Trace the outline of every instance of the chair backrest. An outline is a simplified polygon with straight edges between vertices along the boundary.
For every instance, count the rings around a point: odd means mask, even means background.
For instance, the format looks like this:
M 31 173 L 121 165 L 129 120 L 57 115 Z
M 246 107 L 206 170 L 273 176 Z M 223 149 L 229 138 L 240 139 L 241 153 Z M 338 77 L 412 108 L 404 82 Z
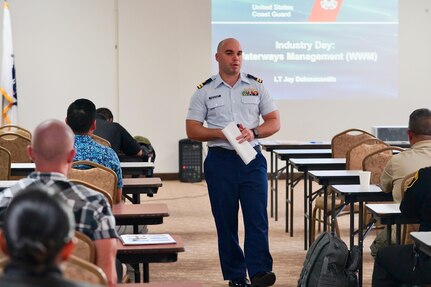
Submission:
M 109 283 L 108 282 L 106 275 L 101 268 L 94 264 L 72 255 L 68 260 L 62 263 L 62 268 L 64 277 L 70 280 L 77 281 L 85 282 L 93 284 L 97 284 L 105 286 Z
M 96 265 L 96 248 L 94 243 L 88 236 L 81 232 L 77 231 L 75 231 L 75 235 L 76 243 L 73 255 L 77 257 L 92 263 Z
M 332 157 L 335 158 L 346 158 L 347 152 L 351 147 L 360 142 L 366 139 L 371 138 L 375 138 L 373 135 L 365 131 L 358 129 L 348 129 L 334 136 L 331 141 Z
M 75 281 L 84 282 L 92 284 L 96 284 L 100 285 L 107 286 L 108 282 L 106 275 L 101 268 L 92 263 L 72 255 L 68 259 L 61 264 L 61 268 L 63 272 L 64 277 L 70 280 Z M 9 257 L 2 257 L 0 260 L 0 273 L 3 273 L 4 268 L 9 262 Z
M 410 232 L 419 231 L 419 224 L 403 224 L 402 229 L 401 245 L 402 244 L 413 244 L 414 242 L 411 236 L 410 237 Z M 409 174 L 403 178 L 401 186 L 401 196 L 403 199 L 405 191 L 410 187 L 410 186 L 417 173 L 417 171 L 414 172 Z
M 111 147 L 111 145 L 109 141 L 101 137 L 94 134 L 91 135 L 91 136 L 93 140 L 102 145 L 106 146 Z
M 81 180 L 97 187 L 104 190 L 110 194 L 112 198 L 114 203 L 117 203 L 117 177 L 116 173 L 112 170 L 102 165 L 89 161 L 77 161 L 72 164 L 72 168 L 68 171 L 68 178 Z M 85 169 L 77 169 L 76 166 L 82 166 L 79 168 L 87 168 Z
M 24 136 L 30 139 L 30 140 L 32 139 L 32 135 L 31 132 L 26 129 L 16 125 L 5 125 L 0 127 L 0 134 L 5 133 L 16 133 Z
M 362 170 L 362 163 L 364 158 L 368 155 L 373 152 L 389 146 L 389 145 L 378 139 L 374 138 L 370 138 L 362 141 L 354 145 L 347 151 L 346 156 L 346 170 Z
M 27 154 L 27 146 L 31 144 L 31 140 L 25 136 L 15 133 L 11 133 L 8 132 L 0 134 L 0 146 L 6 148 L 10 152 L 11 156 L 11 162 L 16 163 L 31 162 L 31 160 Z
M 386 147 L 373 152 L 367 155 L 363 160 L 362 165 L 362 169 L 371 172 L 371 177 L 370 184 L 379 184 L 381 175 L 387 163 L 392 157 L 395 151 L 403 151 L 403 148 L 397 147 L 389 146 L 391 147 Z
M 8 180 L 10 179 L 11 167 L 11 155 L 9 151 L 5 148 L 0 146 L 0 180 Z
M 105 190 L 90 183 L 82 180 L 76 179 L 69 179 L 70 181 L 75 183 L 76 184 L 82 185 L 87 187 L 97 192 L 99 192 L 103 194 L 108 201 L 111 207 L 112 207 L 113 203 L 113 198 L 112 198 L 110 193 Z

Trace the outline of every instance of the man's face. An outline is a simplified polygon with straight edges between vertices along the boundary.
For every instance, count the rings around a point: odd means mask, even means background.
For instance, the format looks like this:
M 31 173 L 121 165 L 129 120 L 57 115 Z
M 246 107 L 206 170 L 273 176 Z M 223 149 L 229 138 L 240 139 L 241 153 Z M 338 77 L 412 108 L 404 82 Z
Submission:
M 216 55 L 216 59 L 219 64 L 219 71 L 227 75 L 237 75 L 240 73 L 242 62 L 242 50 L 239 42 L 233 39 L 227 40 L 223 42 L 218 51 Z

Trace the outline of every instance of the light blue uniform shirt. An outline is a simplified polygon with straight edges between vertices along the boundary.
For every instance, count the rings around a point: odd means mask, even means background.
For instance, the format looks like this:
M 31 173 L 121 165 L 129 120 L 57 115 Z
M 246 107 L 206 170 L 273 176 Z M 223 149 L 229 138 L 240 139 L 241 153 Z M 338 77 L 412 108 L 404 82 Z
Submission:
M 241 73 L 240 78 L 232 88 L 223 81 L 220 75 L 213 76 L 211 81 L 195 92 L 191 99 L 188 111 L 187 120 L 195 120 L 204 123 L 206 120 L 208 128 L 218 128 L 222 129 L 232 122 L 240 124 L 249 129 L 257 128 L 260 124 L 260 115 L 265 115 L 277 109 L 270 95 L 261 83 L 249 77 L 245 73 Z M 216 140 L 207 142 L 209 147 L 213 147 L 217 146 L 229 149 L 234 149 L 227 140 Z M 249 143 L 253 146 L 259 144 L 256 139 Z

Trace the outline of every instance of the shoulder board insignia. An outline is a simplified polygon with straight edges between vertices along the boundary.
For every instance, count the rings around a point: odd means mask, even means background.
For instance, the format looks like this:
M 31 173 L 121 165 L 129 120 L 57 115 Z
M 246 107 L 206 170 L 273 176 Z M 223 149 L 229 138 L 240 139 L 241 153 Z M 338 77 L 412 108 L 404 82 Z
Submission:
M 200 89 L 204 86 L 209 83 L 213 80 L 212 78 L 208 78 L 207 80 L 203 82 L 198 85 L 197 86 L 198 89 Z
M 253 79 L 254 80 L 258 82 L 259 83 L 263 83 L 263 80 L 254 76 L 250 74 L 247 74 L 247 78 Z

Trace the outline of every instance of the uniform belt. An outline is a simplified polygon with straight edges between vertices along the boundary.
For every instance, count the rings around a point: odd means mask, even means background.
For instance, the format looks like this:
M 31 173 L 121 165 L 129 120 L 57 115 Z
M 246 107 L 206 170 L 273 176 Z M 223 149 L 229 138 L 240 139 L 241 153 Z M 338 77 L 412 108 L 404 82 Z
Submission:
M 224 153 L 229 154 L 236 154 L 238 153 L 234 150 L 232 150 L 220 147 L 208 147 L 209 151 L 214 152 Z M 257 152 L 260 152 L 261 150 L 260 145 L 257 145 L 253 147 Z

